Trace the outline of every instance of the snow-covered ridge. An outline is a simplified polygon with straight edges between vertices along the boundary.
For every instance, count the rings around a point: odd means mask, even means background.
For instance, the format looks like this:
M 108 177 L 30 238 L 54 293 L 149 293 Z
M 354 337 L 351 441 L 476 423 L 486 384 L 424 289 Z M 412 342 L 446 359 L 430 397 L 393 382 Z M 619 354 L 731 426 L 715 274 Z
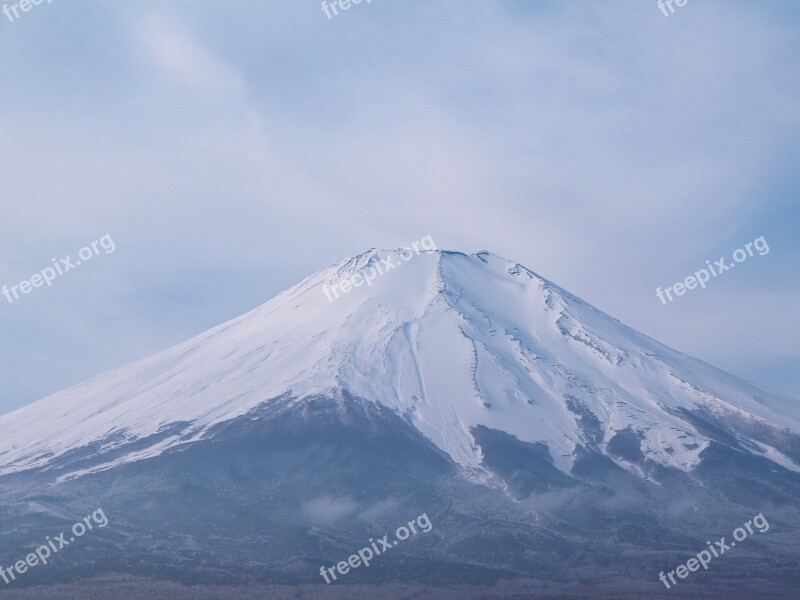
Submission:
M 256 309 L 153 356 L 112 371 L 0 417 L 0 474 L 40 466 L 76 447 L 103 441 L 107 449 L 172 428 L 171 434 L 149 448 L 115 458 L 105 466 L 153 456 L 177 444 L 201 437 L 211 425 L 240 416 L 266 402 L 292 402 L 313 395 L 343 396 L 343 392 L 394 408 L 466 470 L 480 469 L 481 456 L 470 430 L 477 425 L 500 429 L 526 441 L 547 443 L 556 466 L 569 472 L 577 445 L 603 450 L 616 431 L 631 429 L 642 437 L 642 453 L 656 462 L 689 471 L 695 465 L 709 440 L 679 416 L 682 410 L 734 415 L 740 419 L 755 419 L 766 427 L 800 433 L 800 405 L 793 400 L 730 375 L 669 348 L 629 328 L 524 267 L 487 252 L 471 255 L 442 251 L 426 251 L 374 281 L 330 302 L 321 289 L 401 251 L 372 250 L 323 269 Z M 762 441 L 750 443 L 759 453 L 788 468 L 800 468 L 788 457 Z

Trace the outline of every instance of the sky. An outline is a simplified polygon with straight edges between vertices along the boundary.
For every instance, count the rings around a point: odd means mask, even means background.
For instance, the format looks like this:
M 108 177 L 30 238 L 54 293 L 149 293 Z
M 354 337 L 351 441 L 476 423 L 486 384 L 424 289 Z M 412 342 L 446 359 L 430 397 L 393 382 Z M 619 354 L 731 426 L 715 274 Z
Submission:
M 14 17 L 14 2 L 0 0 L 12 17 L 0 12 L 0 285 L 14 286 L 106 236 L 113 242 L 84 262 L 10 302 L 0 295 L 0 414 L 172 345 L 251 309 L 328 264 L 374 247 L 395 249 L 431 234 L 438 247 L 471 253 L 486 250 L 515 260 L 646 335 L 739 376 L 800 399 L 800 167 L 800 3 L 775 1 L 691 0 L 665 17 L 655 0 L 493 1 L 365 0 L 329 19 L 318 1 L 45 0 Z M 770 248 L 664 305 L 655 291 L 672 285 L 762 236 Z

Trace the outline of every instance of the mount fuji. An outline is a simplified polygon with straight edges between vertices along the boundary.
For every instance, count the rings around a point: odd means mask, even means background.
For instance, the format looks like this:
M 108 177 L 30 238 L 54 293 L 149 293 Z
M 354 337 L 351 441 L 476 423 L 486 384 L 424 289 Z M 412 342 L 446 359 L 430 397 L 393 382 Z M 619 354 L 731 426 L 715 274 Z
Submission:
M 800 552 L 800 403 L 678 352 L 630 328 L 521 265 L 487 252 L 422 251 L 409 259 L 400 252 L 373 249 L 319 271 L 255 309 L 176 346 L 43 399 L 0 418 L 0 525 L 8 532 L 0 562 L 7 565 L 33 543 L 91 507 L 103 506 L 111 525 L 47 569 L 40 569 L 19 585 L 60 582 L 66 576 L 116 573 L 189 583 L 319 583 L 319 565 L 332 564 L 412 516 L 427 512 L 434 531 L 393 550 L 393 555 L 350 577 L 350 583 L 420 582 L 495 585 L 498 581 L 633 582 L 657 591 L 659 574 L 760 512 L 770 518 L 771 532 L 752 539 L 689 583 L 712 590 L 756 572 L 774 584 L 797 590 Z M 325 289 L 344 280 L 355 281 L 380 263 L 396 267 L 332 300 Z

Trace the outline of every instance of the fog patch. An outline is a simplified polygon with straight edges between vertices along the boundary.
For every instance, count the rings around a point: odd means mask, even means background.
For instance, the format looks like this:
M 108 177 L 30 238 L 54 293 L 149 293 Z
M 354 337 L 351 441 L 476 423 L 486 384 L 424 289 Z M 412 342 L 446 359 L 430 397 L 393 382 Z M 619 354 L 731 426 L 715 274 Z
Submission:
M 334 497 L 327 495 L 323 495 L 304 504 L 302 508 L 302 512 L 305 518 L 313 524 L 332 524 L 345 518 L 350 517 L 356 513 L 359 507 L 358 503 L 351 496 L 339 497 Z

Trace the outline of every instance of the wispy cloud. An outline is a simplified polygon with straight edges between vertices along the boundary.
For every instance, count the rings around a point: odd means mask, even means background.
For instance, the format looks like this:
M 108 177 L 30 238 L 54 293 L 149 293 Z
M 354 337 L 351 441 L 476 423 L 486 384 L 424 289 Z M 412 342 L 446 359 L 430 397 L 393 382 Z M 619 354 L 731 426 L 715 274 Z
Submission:
M 475 251 L 486 248 L 518 260 L 630 324 L 678 348 L 769 386 L 800 394 L 796 344 L 775 342 L 774 328 L 798 329 L 800 310 L 782 300 L 770 311 L 746 300 L 758 296 L 765 302 L 797 296 L 796 208 L 800 90 L 792 78 L 800 53 L 791 3 L 694 2 L 668 20 L 650 3 L 422 2 L 379 2 L 329 22 L 314 3 L 227 3 L 221 19 L 219 4 L 203 0 L 188 5 L 171 2 L 57 4 L 16 23 L 0 35 L 0 81 L 0 179 L 4 184 L 0 241 L 2 273 L 12 281 L 94 235 L 110 232 L 121 248 L 113 271 L 100 273 L 90 296 L 79 292 L 89 281 L 73 281 L 34 301 L 0 312 L 0 351 L 13 367 L 0 382 L 0 412 L 167 345 L 253 307 L 321 266 L 370 247 L 392 247 L 430 233 L 441 247 Z M 745 267 L 722 286 L 665 311 L 654 295 L 655 287 L 757 235 L 766 235 L 772 247 L 768 265 Z M 89 310 L 98 310 L 121 344 L 108 343 Z M 724 333 L 707 329 L 724 312 Z

